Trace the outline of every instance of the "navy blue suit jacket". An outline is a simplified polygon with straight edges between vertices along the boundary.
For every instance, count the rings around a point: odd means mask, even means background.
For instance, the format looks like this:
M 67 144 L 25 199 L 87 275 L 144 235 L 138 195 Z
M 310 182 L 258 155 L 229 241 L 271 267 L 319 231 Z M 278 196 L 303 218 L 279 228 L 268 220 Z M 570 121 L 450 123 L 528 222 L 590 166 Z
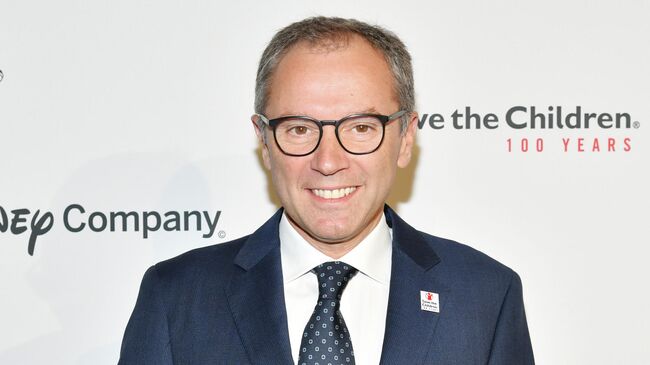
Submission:
M 284 299 L 278 224 L 282 214 L 281 209 L 252 235 L 229 242 L 194 250 L 151 267 L 144 276 L 135 308 L 126 329 L 121 350 L 119 365 L 244 364 L 292 364 Z M 386 219 L 393 231 L 392 269 L 385 335 L 380 364 L 485 364 L 521 365 L 534 364 L 533 355 L 523 306 L 521 281 L 516 273 L 489 257 L 467 246 L 417 231 L 402 220 L 393 210 L 385 206 Z M 440 313 L 435 313 L 421 309 L 420 290 L 439 293 Z M 366 305 L 373 306 L 373 298 L 368 298 Z

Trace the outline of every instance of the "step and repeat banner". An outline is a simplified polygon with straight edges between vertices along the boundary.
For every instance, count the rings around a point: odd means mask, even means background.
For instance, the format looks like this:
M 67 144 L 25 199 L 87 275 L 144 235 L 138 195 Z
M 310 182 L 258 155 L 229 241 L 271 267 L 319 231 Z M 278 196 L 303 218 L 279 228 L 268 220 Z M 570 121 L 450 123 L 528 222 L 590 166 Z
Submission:
M 522 277 L 527 317 L 538 364 L 646 364 L 650 355 L 649 282 L 650 130 L 650 2 L 525 2 L 360 1 L 299 2 L 133 1 L 1 1 L 0 10 L 0 364 L 116 364 L 125 326 L 135 303 L 142 275 L 149 266 L 194 248 L 226 242 L 252 232 L 279 207 L 263 165 L 252 124 L 255 73 L 261 52 L 275 31 L 296 20 L 315 15 L 351 17 L 390 28 L 404 40 L 413 56 L 419 118 L 417 144 L 412 165 L 401 171 L 389 202 L 415 228 L 473 246 L 514 269 Z

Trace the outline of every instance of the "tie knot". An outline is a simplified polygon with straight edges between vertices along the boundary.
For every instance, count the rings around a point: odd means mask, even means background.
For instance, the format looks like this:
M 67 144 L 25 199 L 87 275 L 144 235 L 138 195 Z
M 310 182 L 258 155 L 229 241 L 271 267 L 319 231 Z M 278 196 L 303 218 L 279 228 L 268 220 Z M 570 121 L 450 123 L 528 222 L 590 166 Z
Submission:
M 314 268 L 314 270 L 317 275 L 319 284 L 319 291 L 320 299 L 336 300 L 340 300 L 343 291 L 350 279 L 358 270 L 351 266 L 343 262 L 337 261 L 333 261 L 329 262 L 326 262 Z

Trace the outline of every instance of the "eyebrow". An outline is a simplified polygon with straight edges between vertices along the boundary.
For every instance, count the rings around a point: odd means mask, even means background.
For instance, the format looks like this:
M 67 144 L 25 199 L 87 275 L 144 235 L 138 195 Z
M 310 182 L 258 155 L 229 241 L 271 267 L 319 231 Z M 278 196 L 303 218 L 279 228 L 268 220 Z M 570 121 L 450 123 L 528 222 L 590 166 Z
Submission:
M 376 109 L 376 108 L 372 106 L 367 108 L 360 111 L 356 111 L 350 112 L 342 116 L 343 117 L 354 114 L 380 114 Z M 310 114 L 303 112 L 284 112 L 279 114 L 279 116 L 274 118 L 288 116 L 310 116 Z M 275 119 L 273 118 L 268 118 L 271 119 Z

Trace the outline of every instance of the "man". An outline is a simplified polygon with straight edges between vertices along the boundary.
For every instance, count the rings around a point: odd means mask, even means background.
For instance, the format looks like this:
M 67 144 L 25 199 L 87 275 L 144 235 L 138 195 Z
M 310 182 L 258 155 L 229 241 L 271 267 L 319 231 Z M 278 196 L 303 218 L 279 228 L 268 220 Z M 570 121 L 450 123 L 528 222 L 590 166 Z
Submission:
M 261 143 L 264 165 L 269 171 L 283 207 L 253 234 L 231 242 L 195 250 L 151 267 L 145 275 L 136 306 L 125 333 L 119 364 L 534 364 L 523 305 L 520 279 L 513 271 L 467 246 L 418 232 L 403 221 L 385 202 L 398 170 L 409 164 L 417 124 L 410 57 L 401 41 L 388 31 L 353 20 L 317 17 L 297 22 L 278 32 L 264 51 L 258 71 L 253 125 Z

